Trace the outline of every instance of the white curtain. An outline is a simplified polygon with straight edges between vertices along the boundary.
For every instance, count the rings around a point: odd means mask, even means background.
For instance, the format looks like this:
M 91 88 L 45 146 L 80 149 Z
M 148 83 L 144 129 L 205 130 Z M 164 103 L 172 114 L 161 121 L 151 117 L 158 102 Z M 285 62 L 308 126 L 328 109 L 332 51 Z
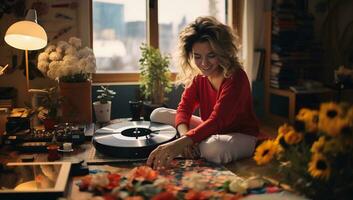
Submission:
M 244 0 L 244 10 L 242 36 L 242 50 L 241 54 L 244 66 L 244 70 L 245 70 L 250 80 L 254 80 L 256 78 L 256 74 L 253 74 L 254 62 L 254 50 L 257 48 L 263 48 L 264 46 L 263 38 L 264 30 L 264 0 Z

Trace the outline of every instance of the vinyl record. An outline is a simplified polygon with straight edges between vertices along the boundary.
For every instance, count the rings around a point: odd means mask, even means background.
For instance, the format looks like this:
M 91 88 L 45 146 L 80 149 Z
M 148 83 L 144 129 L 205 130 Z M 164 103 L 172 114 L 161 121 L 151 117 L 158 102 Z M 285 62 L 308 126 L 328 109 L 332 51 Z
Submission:
M 107 126 L 97 130 L 93 137 L 93 143 L 96 149 L 101 153 L 119 158 L 147 158 L 151 151 L 152 151 L 159 145 L 170 141 L 176 138 L 177 132 L 175 128 L 169 125 L 157 123 L 146 121 L 128 121 L 126 122 L 118 123 Z

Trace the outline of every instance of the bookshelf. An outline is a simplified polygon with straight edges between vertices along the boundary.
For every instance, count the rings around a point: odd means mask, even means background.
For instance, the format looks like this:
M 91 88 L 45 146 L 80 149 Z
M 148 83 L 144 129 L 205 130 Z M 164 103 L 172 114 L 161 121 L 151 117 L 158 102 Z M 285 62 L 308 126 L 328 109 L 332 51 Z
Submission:
M 271 82 L 271 75 L 273 78 L 273 70 L 271 73 L 272 61 L 272 24 L 273 22 L 272 9 L 268 9 L 265 13 L 265 29 L 264 36 L 265 38 L 264 42 L 265 50 L 265 58 L 264 81 L 264 106 L 265 116 L 267 120 L 274 121 L 281 123 L 289 122 L 292 123 L 294 122 L 298 106 L 301 102 L 300 101 L 306 97 L 315 96 L 320 100 L 327 99 L 334 99 L 335 95 L 335 91 L 331 90 L 310 90 L 303 92 L 295 92 L 287 88 L 273 88 L 273 82 Z M 272 108 L 278 106 L 273 104 L 276 103 L 273 99 L 275 97 L 280 97 L 286 99 L 288 105 L 281 109 L 288 109 L 283 113 L 287 113 L 287 116 L 282 116 L 275 113 Z M 297 67 L 298 68 L 302 67 L 299 63 Z

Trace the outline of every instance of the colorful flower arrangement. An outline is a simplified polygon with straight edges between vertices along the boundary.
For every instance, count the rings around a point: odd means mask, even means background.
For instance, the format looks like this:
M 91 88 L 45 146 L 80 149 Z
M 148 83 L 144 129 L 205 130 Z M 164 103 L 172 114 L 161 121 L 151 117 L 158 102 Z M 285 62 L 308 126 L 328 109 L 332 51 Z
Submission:
M 268 184 L 261 178 L 255 177 L 244 180 L 236 176 L 226 176 L 220 175 L 222 181 L 216 183 L 209 179 L 216 179 L 216 177 L 211 176 L 212 172 L 205 172 L 208 176 L 202 175 L 195 171 L 191 171 L 185 172 L 182 176 L 176 174 L 172 175 L 169 173 L 164 174 L 162 171 L 156 171 L 147 166 L 139 166 L 134 168 L 125 175 L 117 173 L 102 173 L 89 175 L 82 178 L 78 184 L 80 191 L 87 191 L 95 194 L 90 199 L 114 200 L 118 199 L 133 200 L 142 200 L 146 199 L 159 200 L 165 200 L 184 199 L 188 200 L 205 199 L 219 199 L 236 200 L 241 198 L 248 194 L 268 193 L 280 192 L 280 188 Z M 180 179 L 178 182 L 178 176 Z
M 331 102 L 321 104 L 319 111 L 305 108 L 300 110 L 296 117 L 296 121 L 293 126 L 286 124 L 279 127 L 277 138 L 272 140 L 267 140 L 260 144 L 255 151 L 254 158 L 258 165 L 263 165 L 268 163 L 273 160 L 279 167 L 280 173 L 284 183 L 286 183 L 294 189 L 313 199 L 351 199 L 351 192 L 353 189 L 353 106 L 343 103 L 339 104 Z
M 80 39 L 75 37 L 70 37 L 68 42 L 64 41 L 59 41 L 56 45 L 52 44 L 47 47 L 44 52 L 40 53 L 38 57 L 38 63 L 37 67 L 42 73 L 50 78 L 55 80 L 59 80 L 65 82 L 84 82 L 90 78 L 90 74 L 95 73 L 96 69 L 96 61 L 92 49 L 86 47 L 82 47 L 82 43 Z

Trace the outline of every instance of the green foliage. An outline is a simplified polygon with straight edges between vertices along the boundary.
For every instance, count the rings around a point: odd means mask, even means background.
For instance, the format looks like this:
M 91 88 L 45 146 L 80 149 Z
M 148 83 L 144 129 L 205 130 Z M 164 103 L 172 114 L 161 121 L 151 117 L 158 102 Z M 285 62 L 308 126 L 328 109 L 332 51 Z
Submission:
M 170 77 L 171 73 L 169 69 L 170 60 L 170 56 L 165 56 L 160 53 L 159 49 L 154 48 L 151 46 L 147 46 L 146 44 L 142 44 L 140 48 L 141 52 L 141 57 L 139 61 L 140 67 L 140 90 L 143 94 L 144 98 L 152 102 L 152 104 L 162 104 L 165 99 L 165 94 L 171 91 L 171 84 Z
M 97 98 L 101 104 L 105 104 L 112 100 L 116 94 L 117 93 L 112 90 L 111 91 L 108 87 L 102 86 L 101 85 L 101 89 L 98 89 L 97 92 L 98 93 L 100 94 L 97 96 Z
M 58 111 L 60 106 L 63 101 L 63 98 L 59 95 L 57 87 L 52 87 L 48 89 L 44 89 L 44 93 L 42 93 L 39 105 L 47 111 L 41 113 L 45 114 L 44 115 L 44 118 L 56 119 L 58 116 Z

